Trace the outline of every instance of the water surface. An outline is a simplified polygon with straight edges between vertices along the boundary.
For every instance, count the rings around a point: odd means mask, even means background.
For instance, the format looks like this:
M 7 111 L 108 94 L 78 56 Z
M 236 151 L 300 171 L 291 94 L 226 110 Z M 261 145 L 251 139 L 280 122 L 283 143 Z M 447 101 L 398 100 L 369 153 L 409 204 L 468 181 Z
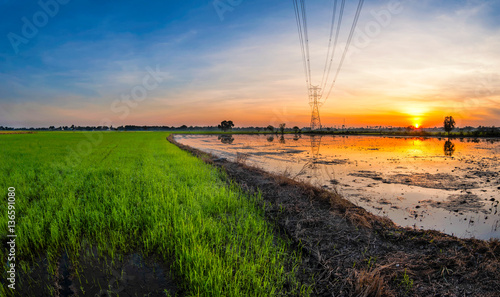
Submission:
M 500 238 L 500 216 L 498 212 L 500 196 L 500 141 L 496 139 L 478 139 L 464 138 L 460 139 L 364 136 L 352 136 L 266 135 L 176 135 L 176 140 L 184 144 L 234 161 L 237 157 L 250 165 L 256 166 L 270 172 L 282 174 L 339 192 L 348 200 L 375 214 L 388 217 L 398 225 L 426 229 L 433 229 L 464 238 L 473 237 L 483 239 Z

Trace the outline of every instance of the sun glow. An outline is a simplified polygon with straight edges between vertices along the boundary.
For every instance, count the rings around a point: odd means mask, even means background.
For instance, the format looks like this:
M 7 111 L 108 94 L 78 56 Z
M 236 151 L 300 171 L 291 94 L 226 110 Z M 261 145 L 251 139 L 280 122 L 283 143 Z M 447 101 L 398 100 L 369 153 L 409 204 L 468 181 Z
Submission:
M 422 121 L 421 117 L 414 117 L 412 120 L 413 126 L 417 129 L 421 127 L 421 121 Z
M 429 113 L 429 109 L 426 107 L 414 105 L 409 106 L 405 107 L 405 112 L 408 116 L 407 120 L 408 120 L 415 129 L 420 129 L 422 126 L 422 122 L 428 120 Z

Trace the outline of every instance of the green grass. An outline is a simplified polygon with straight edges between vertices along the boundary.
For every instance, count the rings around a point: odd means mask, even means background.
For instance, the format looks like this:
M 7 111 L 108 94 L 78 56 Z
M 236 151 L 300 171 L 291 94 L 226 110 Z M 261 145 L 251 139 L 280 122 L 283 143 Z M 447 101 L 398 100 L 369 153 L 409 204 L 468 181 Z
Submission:
M 293 273 L 284 268 L 298 264 L 298 255 L 290 252 L 285 242 L 273 235 L 271 225 L 265 220 L 259 197 L 251 197 L 235 186 L 228 186 L 224 174 L 166 141 L 167 133 L 158 132 L 150 133 L 79 132 L 71 133 L 46 132 L 48 133 L 0 135 L 0 195 L 5 198 L 0 205 L 0 217 L 3 223 L 7 221 L 7 187 L 16 187 L 16 214 L 17 254 L 27 259 L 43 254 L 48 255 L 52 270 L 62 250 L 67 250 L 74 261 L 89 243 L 108 255 L 138 251 L 174 260 L 173 268 L 190 296 L 271 296 L 281 293 L 285 284 L 292 284 L 292 292 L 301 293 Z M 1 228 L 0 238 L 5 239 L 7 229 Z M 0 256 L 3 262 L 8 256 L 2 248 Z M 6 294 L 7 288 L 2 286 L 0 293 Z
M 408 293 L 413 287 L 413 281 L 406 272 L 406 268 L 404 271 L 404 272 L 401 277 L 400 286 L 402 286 L 406 293 Z

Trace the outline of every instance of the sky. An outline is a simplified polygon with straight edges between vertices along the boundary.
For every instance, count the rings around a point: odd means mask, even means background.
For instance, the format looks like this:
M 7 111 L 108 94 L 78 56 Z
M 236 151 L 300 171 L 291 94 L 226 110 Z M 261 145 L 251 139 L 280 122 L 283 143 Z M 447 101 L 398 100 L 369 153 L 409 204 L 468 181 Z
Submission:
M 57 0 L 26 1 L 0 0 L 0 126 L 20 127 L 126 125 L 216 125 L 223 120 L 232 120 L 236 126 L 264 126 L 284 123 L 288 126 L 309 126 L 311 114 L 293 4 L 292 0 L 129 1 Z M 458 126 L 500 126 L 500 1 L 423 0 L 383 1 L 366 0 L 343 65 L 330 95 L 320 108 L 322 126 L 405 126 L 418 124 L 424 127 L 442 126 L 444 116 L 454 116 Z M 324 72 L 329 39 L 333 0 L 306 0 L 312 83 L 319 86 Z M 358 1 L 347 1 L 331 71 L 336 72 L 347 39 Z

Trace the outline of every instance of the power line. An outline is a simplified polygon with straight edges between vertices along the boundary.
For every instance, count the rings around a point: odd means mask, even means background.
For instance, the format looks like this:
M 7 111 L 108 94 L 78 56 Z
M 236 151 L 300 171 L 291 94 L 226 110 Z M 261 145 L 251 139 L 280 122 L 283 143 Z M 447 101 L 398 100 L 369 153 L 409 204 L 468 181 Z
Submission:
M 308 38 L 307 21 L 306 14 L 305 1 L 301 0 L 302 14 L 302 21 L 303 29 L 305 44 L 306 53 L 307 61 L 308 75 L 309 81 L 311 84 L 312 79 L 311 78 L 310 59 L 309 47 L 308 42 Z
M 334 45 L 332 50 L 332 54 L 329 65 L 326 78 L 324 82 L 324 85 L 322 85 L 322 90 L 323 92 L 326 88 L 331 70 L 331 67 L 333 63 L 334 55 L 338 41 L 338 39 L 340 31 L 343 18 L 343 14 L 345 6 L 345 0 L 342 0 L 341 6 L 340 8 L 339 17 L 337 25 L 336 35 L 335 36 Z
M 302 26 L 301 15 L 300 9 L 296 0 L 293 1 L 294 5 L 295 13 L 299 38 L 299 40 L 301 51 L 305 76 L 307 90 L 309 95 L 309 89 L 310 79 L 309 81 L 307 62 L 306 53 L 304 43 L 304 38 Z
M 294 0 L 294 6 L 296 18 L 298 34 L 299 36 L 299 40 L 301 51 L 301 55 L 302 57 L 304 70 L 306 85 L 309 94 L 309 82 L 307 74 L 307 70 L 305 52 L 303 40 L 302 28 L 301 23 L 299 10 L 298 5 L 296 0 Z
M 341 59 L 331 86 L 328 93 L 323 102 L 324 103 L 328 98 L 334 86 L 341 68 L 343 64 L 346 54 L 351 42 L 359 17 L 364 1 L 365 0 L 360 0 L 357 8 L 355 17 L 353 21 L 346 45 Z
M 324 70 L 320 86 L 323 87 L 323 82 L 325 81 L 325 77 L 328 63 L 328 61 L 330 57 L 330 51 L 333 33 L 334 32 L 334 28 L 337 4 L 337 0 L 335 0 L 333 4 L 332 16 L 330 29 L 329 40 L 326 58 L 325 63 Z M 333 55 L 335 51 L 335 46 L 332 52 L 332 58 L 333 60 Z
M 364 0 L 359 0 L 355 15 L 345 47 L 341 59 L 327 95 L 321 103 L 323 93 L 327 86 L 336 49 L 343 17 L 345 5 L 345 0 L 341 2 L 334 41 L 333 48 L 331 47 L 338 1 L 334 0 L 328 46 L 324 69 L 320 85 L 313 87 L 312 82 L 310 57 L 305 0 L 293 0 L 295 14 L 303 63 L 304 70 L 308 92 L 309 102 L 312 108 L 311 125 L 311 129 L 321 128 L 321 123 L 319 115 L 319 107 L 325 103 L 331 92 L 341 69 L 351 42 L 357 24 Z

